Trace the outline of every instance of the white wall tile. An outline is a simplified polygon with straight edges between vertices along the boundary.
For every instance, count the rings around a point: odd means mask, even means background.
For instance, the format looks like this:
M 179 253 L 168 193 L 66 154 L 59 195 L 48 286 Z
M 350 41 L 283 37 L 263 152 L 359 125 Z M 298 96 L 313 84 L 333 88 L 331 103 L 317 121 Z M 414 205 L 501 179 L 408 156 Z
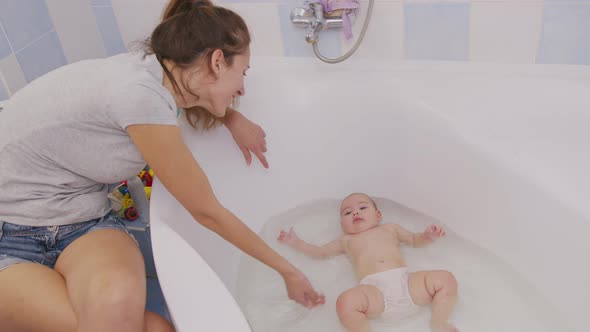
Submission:
M 278 14 L 278 4 L 272 3 L 222 3 L 223 6 L 236 12 L 244 19 L 250 31 L 252 39 L 251 50 L 252 55 L 257 56 L 283 56 L 283 48 L 280 25 L 280 18 Z
M 220 2 L 219 4 L 236 12 L 244 18 L 252 34 L 252 42 L 251 49 L 253 55 L 264 56 L 281 56 L 283 52 L 281 39 L 279 18 L 277 12 L 277 3 L 224 3 Z M 169 0 L 112 0 L 112 6 L 115 13 L 123 41 L 127 46 L 131 43 L 144 40 L 149 36 L 159 21 L 164 8 Z M 141 13 L 141 19 L 137 19 L 139 13 Z
M 70 63 L 84 59 L 103 57 L 106 55 L 101 36 L 98 30 L 95 17 L 88 0 L 61 0 L 59 1 L 47 1 L 48 9 L 65 54 L 66 58 Z
M 357 58 L 382 59 L 400 60 L 404 58 L 404 12 L 403 1 L 384 1 L 376 0 L 373 9 L 367 32 L 359 47 L 352 57 Z M 361 0 L 361 9 L 353 26 L 353 37 L 347 41 L 341 29 L 343 54 L 349 51 L 353 46 L 359 36 L 367 14 L 368 0 Z
M 163 11 L 169 0 L 111 0 L 112 6 L 121 35 L 124 45 L 134 50 L 134 43 L 142 41 L 149 37 L 159 22 Z
M 541 33 L 543 10 L 543 3 L 538 1 L 503 1 L 477 2 L 473 1 L 471 5 L 470 26 L 470 61 L 486 61 L 516 63 L 534 63 Z
M 26 79 L 20 65 L 17 60 L 15 55 L 13 54 L 0 61 L 0 74 L 5 82 L 8 90 L 8 94 L 11 95 L 19 90 L 27 84 Z

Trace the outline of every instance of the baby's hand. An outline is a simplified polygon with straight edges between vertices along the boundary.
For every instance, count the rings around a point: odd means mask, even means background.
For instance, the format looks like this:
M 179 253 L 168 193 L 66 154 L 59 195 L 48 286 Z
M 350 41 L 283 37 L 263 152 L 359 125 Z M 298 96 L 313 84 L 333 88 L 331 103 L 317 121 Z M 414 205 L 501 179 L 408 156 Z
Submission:
M 292 246 L 296 243 L 299 239 L 297 235 L 293 229 L 293 227 L 291 227 L 288 232 L 281 230 L 279 235 L 277 239 L 278 239 L 279 242 Z
M 433 241 L 437 239 L 446 235 L 446 233 L 440 226 L 434 225 L 429 225 L 424 232 L 424 235 L 428 238 Z

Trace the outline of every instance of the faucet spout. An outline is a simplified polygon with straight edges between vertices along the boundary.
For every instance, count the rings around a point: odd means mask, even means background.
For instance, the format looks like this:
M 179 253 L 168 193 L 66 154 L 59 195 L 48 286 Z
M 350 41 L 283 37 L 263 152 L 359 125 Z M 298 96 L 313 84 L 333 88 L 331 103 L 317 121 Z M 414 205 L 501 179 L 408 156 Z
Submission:
M 319 32 L 321 25 L 322 24 L 315 21 L 310 25 L 310 26 L 305 38 L 306 42 L 312 44 L 317 43 L 318 39 Z
M 289 16 L 291 20 L 296 26 L 309 29 L 306 35 L 306 41 L 313 44 L 317 42 L 319 31 L 326 26 L 326 19 L 324 18 L 323 5 L 317 0 L 314 2 L 306 2 L 304 7 L 294 8 Z
M 290 14 L 290 18 L 292 23 L 301 28 L 307 28 L 315 18 L 314 14 L 312 9 L 310 8 L 297 7 L 292 10 Z
M 309 3 L 309 7 L 313 12 L 313 19 L 311 23 L 307 34 L 306 35 L 306 41 L 311 44 L 317 43 L 319 31 L 325 27 L 325 20 L 324 15 L 323 8 L 322 4 L 318 1 L 319 2 L 313 2 Z

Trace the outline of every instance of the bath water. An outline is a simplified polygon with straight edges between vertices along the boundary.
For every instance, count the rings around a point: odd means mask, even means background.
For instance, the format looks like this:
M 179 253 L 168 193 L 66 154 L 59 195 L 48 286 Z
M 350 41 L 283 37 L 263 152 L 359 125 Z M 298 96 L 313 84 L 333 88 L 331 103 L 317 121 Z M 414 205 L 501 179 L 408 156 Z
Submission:
M 402 247 L 410 272 L 422 270 L 444 269 L 453 272 L 459 284 L 459 299 L 451 320 L 461 331 L 482 332 L 537 332 L 572 331 L 556 313 L 551 303 L 538 292 L 509 265 L 487 250 L 458 235 L 439 221 L 387 199 L 374 198 L 383 216 L 383 223 L 396 223 L 413 232 L 421 232 L 431 223 L 442 225 L 447 232 L 447 236 L 424 248 Z M 316 289 L 324 293 L 326 297 L 326 304 L 309 310 L 288 299 L 282 278 L 275 272 L 247 255 L 242 255 L 238 275 L 238 301 L 254 332 L 336 332 L 345 331 L 339 323 L 335 307 L 336 299 L 340 293 L 358 284 L 348 257 L 343 255 L 324 260 L 317 260 L 309 258 L 276 240 L 281 229 L 287 230 L 292 226 L 302 240 L 318 245 L 322 245 L 342 235 L 339 219 L 339 199 L 318 199 L 300 205 L 290 210 L 270 218 L 259 234 L 272 247 L 306 274 Z M 408 332 L 429 331 L 430 307 L 426 306 L 414 315 L 399 321 L 390 321 L 378 318 L 371 321 L 373 332 Z

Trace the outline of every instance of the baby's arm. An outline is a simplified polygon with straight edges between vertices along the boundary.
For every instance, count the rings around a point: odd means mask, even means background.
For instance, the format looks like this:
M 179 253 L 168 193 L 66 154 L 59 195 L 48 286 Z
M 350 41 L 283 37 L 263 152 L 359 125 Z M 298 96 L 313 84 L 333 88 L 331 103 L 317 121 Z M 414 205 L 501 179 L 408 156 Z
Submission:
M 399 240 L 410 245 L 414 247 L 422 247 L 427 245 L 433 242 L 437 239 L 446 235 L 445 231 L 440 227 L 436 225 L 432 225 L 428 226 L 424 232 L 420 233 L 414 233 L 409 231 L 405 229 L 399 225 L 393 225 L 397 234 Z
M 344 248 L 341 237 L 322 246 L 317 246 L 306 242 L 300 239 L 292 228 L 288 231 L 289 232 L 281 230 L 278 240 L 280 242 L 286 244 L 310 257 L 318 259 L 324 259 L 344 253 Z

